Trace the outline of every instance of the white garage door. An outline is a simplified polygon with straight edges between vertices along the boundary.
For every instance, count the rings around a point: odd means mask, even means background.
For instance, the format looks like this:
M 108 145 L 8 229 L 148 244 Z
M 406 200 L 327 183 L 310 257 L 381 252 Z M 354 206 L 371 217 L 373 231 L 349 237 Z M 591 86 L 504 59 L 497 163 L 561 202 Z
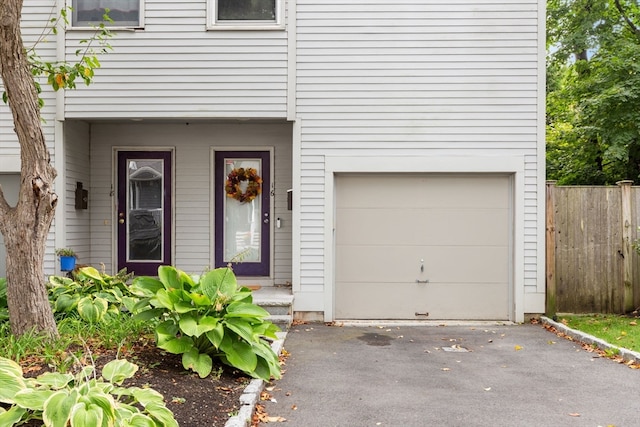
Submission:
M 510 286 L 511 280 L 512 189 L 510 176 L 487 174 L 347 174 L 336 176 L 336 250 L 335 319 L 509 319 Z

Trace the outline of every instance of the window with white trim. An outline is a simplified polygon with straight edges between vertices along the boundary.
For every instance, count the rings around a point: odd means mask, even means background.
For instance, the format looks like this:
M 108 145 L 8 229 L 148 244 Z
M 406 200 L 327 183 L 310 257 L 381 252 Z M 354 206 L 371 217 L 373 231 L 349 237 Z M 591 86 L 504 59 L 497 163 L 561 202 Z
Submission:
M 217 27 L 275 27 L 280 26 L 282 13 L 281 8 L 284 0 L 210 0 L 213 4 L 212 26 Z
M 104 22 L 105 25 L 115 27 L 142 27 L 142 9 L 143 0 L 72 0 L 72 26 L 77 27 L 89 27 L 98 25 Z M 107 10 L 109 18 L 114 22 L 105 22 L 103 17 Z

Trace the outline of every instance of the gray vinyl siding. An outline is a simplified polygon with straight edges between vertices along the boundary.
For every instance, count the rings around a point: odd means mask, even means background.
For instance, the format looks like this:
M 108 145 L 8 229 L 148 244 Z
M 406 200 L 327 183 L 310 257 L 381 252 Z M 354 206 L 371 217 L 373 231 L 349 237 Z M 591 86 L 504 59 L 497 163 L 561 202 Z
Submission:
M 219 30 L 207 31 L 205 27 L 207 0 L 171 2 L 159 0 L 145 0 L 145 29 L 133 31 L 115 31 L 115 35 L 110 41 L 113 51 L 100 57 L 102 68 L 96 72 L 95 83 L 88 87 L 80 87 L 75 91 L 66 93 L 65 114 L 66 118 L 165 118 L 188 117 L 253 118 L 285 118 L 287 95 L 287 30 L 249 31 Z M 77 49 L 83 48 L 79 41 L 90 36 L 88 31 L 71 30 L 67 32 L 67 59 L 72 60 Z
M 92 179 L 90 192 L 91 214 L 91 264 L 105 263 L 108 272 L 116 268 L 112 257 L 113 225 L 115 200 L 112 191 L 113 147 L 117 146 L 124 150 L 133 150 L 147 147 L 175 149 L 174 169 L 175 177 L 174 186 L 175 258 L 173 264 L 190 273 L 199 273 L 212 266 L 211 244 L 210 240 L 214 217 L 211 211 L 211 149 L 274 147 L 274 181 L 273 218 L 281 218 L 281 228 L 274 228 L 273 232 L 275 257 L 273 277 L 275 284 L 284 284 L 292 281 L 292 230 L 291 211 L 287 210 L 286 190 L 292 187 L 291 160 L 291 125 L 283 122 L 257 124 L 159 123 L 122 124 L 96 123 L 91 125 L 91 159 Z
M 417 0 L 384 1 L 380 0 L 298 0 L 296 8 L 296 105 L 298 117 L 302 119 L 301 136 L 300 218 L 302 231 L 300 238 L 301 291 L 316 292 L 327 280 L 323 275 L 324 249 L 323 156 L 368 156 L 384 158 L 388 156 L 523 156 L 525 160 L 525 226 L 524 259 L 515 260 L 525 264 L 525 286 L 533 293 L 538 289 L 538 251 L 539 179 L 538 141 L 540 137 L 538 97 L 545 97 L 539 84 L 540 60 L 539 31 L 544 31 L 544 22 L 539 22 L 541 3 L 536 0 L 508 0 L 501 2 L 474 0 L 431 1 Z

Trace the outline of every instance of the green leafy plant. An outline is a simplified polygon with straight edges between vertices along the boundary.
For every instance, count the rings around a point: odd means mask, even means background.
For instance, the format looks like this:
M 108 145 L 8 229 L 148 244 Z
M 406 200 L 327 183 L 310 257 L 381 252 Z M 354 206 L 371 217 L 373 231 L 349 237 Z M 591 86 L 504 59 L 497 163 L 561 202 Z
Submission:
M 58 248 L 54 251 L 56 255 L 61 257 L 64 256 L 77 258 L 77 255 L 73 249 L 67 248 Z
M 0 381 L 4 385 L 0 390 L 0 402 L 11 406 L 7 409 L 0 407 L 0 425 L 9 427 L 22 424 L 30 420 L 42 420 L 46 427 L 68 426 L 75 427 L 116 426 L 164 426 L 169 427 L 178 426 L 173 414 L 165 405 L 163 396 L 152 388 L 122 387 L 123 381 L 134 376 L 138 366 L 123 359 L 117 359 L 109 362 L 102 368 L 101 377 L 96 376 L 94 366 L 86 366 L 76 375 L 57 373 L 45 373 L 35 378 L 24 378 L 21 366 L 11 360 L 0 357 Z
M 247 288 L 239 288 L 235 276 L 230 268 L 220 268 L 212 270 L 201 276 L 191 276 L 171 266 L 161 266 L 158 270 L 158 279 L 150 277 L 138 277 L 132 282 L 131 290 L 142 298 L 135 308 L 137 318 L 146 320 L 157 319 L 158 323 L 155 332 L 157 346 L 173 354 L 182 354 L 182 362 L 185 369 L 192 369 L 203 378 L 209 375 L 212 369 L 212 358 L 219 358 L 222 362 L 237 368 L 253 377 L 267 380 L 280 377 L 279 359 L 266 339 L 276 339 L 279 328 L 266 319 L 270 313 L 253 303 L 251 291 Z
M 138 302 L 138 298 L 130 292 L 127 282 L 133 276 L 124 269 L 112 276 L 100 272 L 93 267 L 84 267 L 74 274 L 74 279 L 58 276 L 50 276 L 49 298 L 53 305 L 53 312 L 63 317 L 76 312 L 83 319 L 88 322 L 100 322 L 107 316 L 118 316 L 123 309 L 131 311 L 134 305 Z
M 6 278 L 0 277 L 0 322 L 8 321 L 9 317 L 7 299 L 7 291 Z

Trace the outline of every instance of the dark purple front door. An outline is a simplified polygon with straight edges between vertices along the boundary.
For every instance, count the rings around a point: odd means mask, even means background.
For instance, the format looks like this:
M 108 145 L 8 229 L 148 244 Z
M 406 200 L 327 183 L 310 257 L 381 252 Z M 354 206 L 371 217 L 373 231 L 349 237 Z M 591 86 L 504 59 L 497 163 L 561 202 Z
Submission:
M 157 275 L 158 266 L 171 264 L 171 201 L 172 153 L 168 151 L 119 151 L 117 158 L 117 258 L 118 270 L 124 268 L 139 275 Z
M 270 276 L 270 188 L 270 151 L 216 151 L 215 156 L 215 267 L 226 266 L 231 263 L 237 276 Z

